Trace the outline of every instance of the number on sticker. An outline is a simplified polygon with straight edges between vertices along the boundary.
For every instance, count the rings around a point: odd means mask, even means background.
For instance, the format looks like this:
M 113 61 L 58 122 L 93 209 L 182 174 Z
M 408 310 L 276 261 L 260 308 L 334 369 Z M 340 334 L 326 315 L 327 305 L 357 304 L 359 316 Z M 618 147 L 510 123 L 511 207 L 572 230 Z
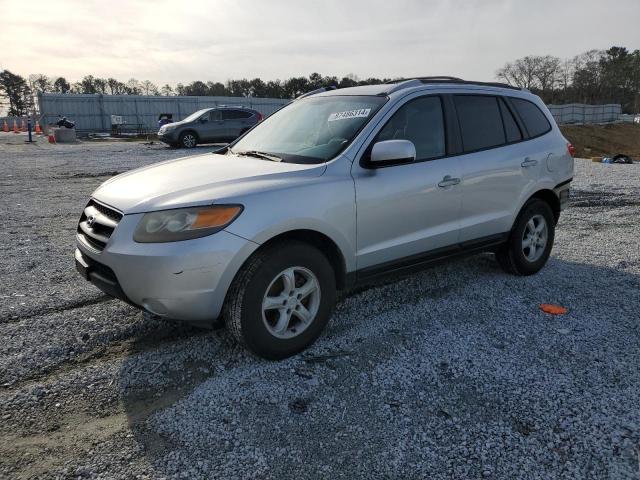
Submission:
M 365 118 L 369 116 L 371 108 L 364 109 L 359 109 L 347 111 L 333 113 L 329 115 L 328 122 L 361 117 Z

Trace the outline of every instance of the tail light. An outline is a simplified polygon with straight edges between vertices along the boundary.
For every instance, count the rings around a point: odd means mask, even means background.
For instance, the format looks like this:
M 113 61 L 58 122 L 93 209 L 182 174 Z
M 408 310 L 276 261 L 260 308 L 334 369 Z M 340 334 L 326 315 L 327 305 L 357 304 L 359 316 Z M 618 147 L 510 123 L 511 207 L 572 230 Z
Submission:
M 258 111 L 257 116 L 257 121 L 260 122 L 264 119 L 264 116 L 260 113 Z
M 575 157 L 576 154 L 576 150 L 574 146 L 570 143 L 568 143 L 567 146 L 568 153 L 572 156 L 570 157 Z

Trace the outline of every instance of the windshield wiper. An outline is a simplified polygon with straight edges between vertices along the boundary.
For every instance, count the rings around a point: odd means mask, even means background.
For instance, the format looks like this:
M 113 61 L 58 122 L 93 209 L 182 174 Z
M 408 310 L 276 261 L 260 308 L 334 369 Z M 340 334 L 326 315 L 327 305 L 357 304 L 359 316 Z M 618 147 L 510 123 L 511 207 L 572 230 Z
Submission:
M 254 150 L 247 150 L 249 151 L 236 152 L 237 155 L 251 156 L 254 157 L 268 160 L 277 162 L 281 162 L 282 158 L 276 155 L 265 152 Z

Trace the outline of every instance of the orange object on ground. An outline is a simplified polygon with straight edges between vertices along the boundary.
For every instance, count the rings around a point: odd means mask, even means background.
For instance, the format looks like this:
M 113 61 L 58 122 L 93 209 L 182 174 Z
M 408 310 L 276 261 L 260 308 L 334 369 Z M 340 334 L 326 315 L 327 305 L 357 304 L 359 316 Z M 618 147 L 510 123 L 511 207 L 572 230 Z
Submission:
M 27 125 L 25 121 L 23 120 L 21 120 L 21 125 L 20 129 L 22 132 L 26 132 L 27 130 Z
M 17 120 L 14 119 L 13 129 L 13 133 L 19 133 L 18 125 L 17 124 Z
M 54 144 L 56 143 L 55 139 L 55 135 L 54 135 L 53 131 L 50 130 L 50 134 L 48 136 L 48 142 Z
M 539 306 L 542 311 L 549 314 L 558 315 L 562 315 L 568 313 L 568 309 L 564 307 L 558 305 L 548 304 L 540 304 Z
M 39 135 L 43 133 L 38 120 L 36 120 L 35 125 L 35 133 Z
M 6 119 L 3 122 L 3 126 L 2 130 L 5 132 L 9 132 L 9 127 L 7 122 Z

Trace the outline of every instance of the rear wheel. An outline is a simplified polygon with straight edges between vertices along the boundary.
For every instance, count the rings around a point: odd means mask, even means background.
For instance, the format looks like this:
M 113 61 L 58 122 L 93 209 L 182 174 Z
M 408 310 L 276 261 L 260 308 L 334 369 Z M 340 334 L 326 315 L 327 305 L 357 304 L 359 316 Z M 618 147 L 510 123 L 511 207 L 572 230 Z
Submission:
M 315 341 L 327 324 L 334 306 L 336 297 L 335 275 L 330 263 L 320 251 L 313 247 L 297 241 L 291 241 L 269 247 L 263 251 L 259 251 L 251 257 L 235 278 L 228 295 L 224 313 L 226 326 L 236 340 L 258 356 L 269 359 L 281 359 L 299 352 Z
M 193 132 L 188 131 L 183 133 L 182 133 L 179 138 L 179 145 L 185 148 L 193 148 L 197 145 L 198 141 L 197 137 L 196 136 Z
M 525 205 L 521 211 L 510 234 L 507 244 L 496 252 L 496 257 L 500 265 L 506 272 L 519 275 L 529 275 L 537 273 L 546 263 L 550 255 L 553 244 L 555 231 L 555 220 L 550 206 L 541 199 L 531 199 Z

